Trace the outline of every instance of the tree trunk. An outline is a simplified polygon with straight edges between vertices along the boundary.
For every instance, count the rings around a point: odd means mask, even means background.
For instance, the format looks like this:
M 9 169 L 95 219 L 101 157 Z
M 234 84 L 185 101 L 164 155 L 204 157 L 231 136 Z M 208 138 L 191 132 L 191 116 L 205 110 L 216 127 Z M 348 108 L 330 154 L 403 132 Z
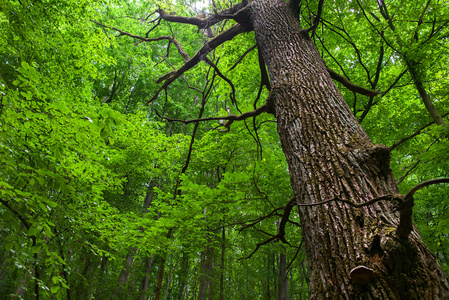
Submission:
M 200 282 L 198 294 L 198 300 L 203 300 L 208 299 L 207 295 L 212 293 L 213 277 L 213 270 L 214 248 L 212 247 L 208 247 L 202 252 L 201 256 L 201 269 Z
M 134 255 L 137 253 L 138 249 L 134 247 L 131 247 L 126 256 L 125 262 L 123 267 L 120 273 L 118 280 L 119 285 L 121 286 L 128 282 L 130 274 L 134 259 Z
M 287 270 L 287 258 L 285 252 L 281 252 L 279 256 L 278 271 L 278 295 L 279 295 L 278 299 L 281 300 L 287 300 L 289 299 Z
M 164 277 L 165 264 L 166 262 L 165 253 L 161 258 L 158 274 L 156 288 L 154 296 L 154 300 L 158 300 L 160 299 L 162 284 Z
M 382 195 L 398 193 L 397 185 L 389 166 L 389 150 L 383 146 L 374 145 L 356 120 L 330 77 L 316 48 L 305 31 L 301 28 L 297 17 L 287 2 L 279 0 L 256 0 L 250 3 L 250 16 L 259 49 L 267 66 L 273 88 L 270 94 L 284 153 L 287 159 L 293 191 L 297 203 L 313 203 L 338 197 L 358 203 L 362 203 Z M 334 201 L 320 206 L 300 206 L 299 210 L 310 275 L 310 299 L 449 299 L 449 289 L 447 279 L 431 253 L 415 230 L 405 239 L 399 239 L 395 232 L 399 222 L 398 213 L 394 212 L 390 202 L 380 202 L 357 209 L 341 202 Z M 365 286 L 350 281 L 350 270 L 360 264 L 374 270 L 374 278 Z
M 187 253 L 183 251 L 178 276 L 177 274 L 178 282 L 177 286 L 178 288 L 178 300 L 180 300 L 184 299 L 185 295 L 184 291 L 187 284 L 189 272 L 189 258 Z
M 152 257 L 147 257 L 146 261 L 144 274 L 145 274 L 141 284 L 140 291 L 140 300 L 144 300 L 147 299 L 147 293 L 149 285 L 149 277 L 153 262 L 155 256 L 154 254 L 150 256 Z
M 434 120 L 436 124 L 441 125 L 446 127 L 447 126 L 442 117 L 433 104 L 431 100 L 430 96 L 426 91 L 418 70 L 417 63 L 410 59 L 405 56 L 403 56 L 410 74 L 415 85 L 429 113 Z
M 166 289 L 165 293 L 164 300 L 167 300 L 169 298 L 170 290 L 171 281 L 172 277 L 173 265 L 173 251 L 171 251 L 170 260 L 170 268 L 168 273 Z
M 225 226 L 223 226 L 222 229 L 221 249 L 221 253 L 220 270 L 220 291 L 219 300 L 224 300 L 224 286 L 225 266 L 225 261 L 226 241 L 226 235 Z

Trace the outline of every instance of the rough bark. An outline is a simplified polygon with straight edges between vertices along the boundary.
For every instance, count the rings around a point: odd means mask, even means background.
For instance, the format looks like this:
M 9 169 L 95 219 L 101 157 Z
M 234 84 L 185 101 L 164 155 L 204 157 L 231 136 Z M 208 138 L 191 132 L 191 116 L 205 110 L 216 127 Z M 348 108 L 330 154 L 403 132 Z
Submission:
M 259 49 L 267 66 L 273 88 L 269 98 L 275 114 L 284 153 L 287 159 L 293 191 L 298 203 L 312 203 L 337 197 L 361 203 L 383 195 L 397 193 L 397 185 L 389 166 L 389 152 L 387 148 L 373 144 L 353 115 L 329 75 L 319 53 L 306 33 L 301 27 L 292 9 L 283 1 L 256 0 L 250 3 L 250 16 Z M 448 281 L 432 254 L 424 244 L 417 232 L 413 231 L 407 239 L 400 239 L 395 233 L 398 223 L 398 213 L 394 212 L 391 203 L 383 201 L 358 209 L 338 201 L 318 206 L 299 207 L 303 236 L 307 254 L 310 276 L 310 299 L 449 299 Z M 374 277 L 365 287 L 352 282 L 349 275 L 351 269 L 361 264 L 374 270 Z

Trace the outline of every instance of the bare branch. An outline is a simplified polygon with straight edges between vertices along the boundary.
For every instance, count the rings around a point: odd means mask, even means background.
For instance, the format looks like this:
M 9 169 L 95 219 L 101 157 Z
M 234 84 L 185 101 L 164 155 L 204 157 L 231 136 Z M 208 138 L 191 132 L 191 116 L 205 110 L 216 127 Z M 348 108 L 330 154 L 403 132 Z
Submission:
M 246 51 L 245 52 L 237 61 L 228 71 L 230 71 L 234 69 L 244 58 L 245 56 L 257 47 L 257 44 L 253 46 Z
M 117 28 L 108 26 L 93 20 L 90 21 L 105 28 L 111 29 L 119 32 L 119 37 L 122 36 L 126 36 L 146 42 L 152 42 L 156 41 L 167 40 L 172 43 L 177 47 L 179 54 L 183 57 L 185 61 L 189 60 L 189 56 L 188 55 L 182 48 L 180 44 L 177 40 L 170 36 L 162 36 L 154 38 L 149 38 L 136 35 L 123 31 Z
M 313 21 L 313 25 L 305 31 L 309 32 L 312 31 L 313 36 L 315 33 L 315 31 L 318 26 L 320 22 L 324 0 L 320 0 L 318 4 L 318 7 L 317 14 Z
M 247 119 L 247 118 L 257 116 L 267 111 L 267 105 L 263 105 L 256 109 L 256 110 L 244 113 L 240 115 L 231 115 L 227 116 L 215 117 L 202 118 L 191 120 L 185 120 L 169 118 L 164 116 L 161 116 L 156 110 L 156 114 L 161 118 L 166 120 L 170 122 L 180 122 L 185 124 L 201 122 L 206 121 L 212 121 L 217 120 L 215 121 L 224 120 L 229 120 L 225 124 L 220 125 L 223 126 L 229 130 L 229 129 L 231 125 L 234 121 L 239 121 Z
M 385 96 L 397 83 L 408 70 L 407 68 L 403 70 L 398 76 L 392 84 L 383 92 L 382 91 L 381 97 Z
M 418 165 L 421 161 L 419 158 L 410 168 L 406 173 L 397 180 L 398 185 L 399 184 L 414 170 Z
M 291 246 L 285 238 L 285 228 L 286 224 L 289 220 L 289 218 L 291 211 L 295 205 L 295 199 L 296 198 L 292 197 L 285 206 L 278 208 L 274 210 L 269 214 L 263 217 L 256 219 L 256 221 L 242 229 L 240 231 L 246 228 L 253 226 L 258 222 L 271 216 L 278 210 L 283 209 L 284 211 L 279 226 L 278 232 L 275 236 L 265 232 L 264 233 L 272 236 L 263 242 L 257 244 L 256 247 L 251 254 L 246 257 L 239 259 L 248 259 L 262 246 L 272 241 L 276 241 L 280 240 L 282 242 Z
M 371 97 L 373 97 L 379 94 L 381 92 L 377 91 L 373 91 L 354 84 L 351 82 L 345 77 L 337 73 L 333 70 L 327 67 L 327 71 L 328 71 L 332 79 L 334 79 L 343 84 L 348 89 L 357 93 Z
M 225 19 L 229 19 L 229 18 L 233 19 L 237 18 L 238 13 L 247 5 L 247 1 L 243 1 L 230 8 L 223 11 L 219 14 L 215 14 L 207 18 L 193 17 L 188 17 L 180 16 L 169 14 L 163 9 L 158 9 L 157 11 L 162 19 L 169 22 L 182 23 L 187 24 L 194 25 L 198 27 L 198 29 L 204 29 L 209 28 L 214 25 Z
M 208 64 L 214 69 L 215 73 L 229 84 L 232 90 L 232 91 L 230 94 L 231 101 L 235 106 L 236 104 L 236 100 L 235 95 L 236 91 L 234 85 L 231 80 L 230 80 L 225 76 L 222 73 L 218 68 L 209 58 L 205 57 L 204 61 Z
M 386 195 L 372 199 L 363 203 L 355 203 L 349 200 L 340 198 L 339 196 L 333 197 L 335 198 L 325 200 L 320 202 L 310 203 L 296 203 L 296 205 L 301 207 L 306 206 L 316 206 L 326 204 L 333 201 L 346 203 L 347 204 L 355 208 L 360 208 L 366 206 L 371 205 L 379 201 L 386 200 L 391 201 L 394 197 L 396 195 L 389 194 L 391 195 Z
M 406 194 L 405 199 L 411 199 L 416 192 L 420 189 L 427 186 L 435 184 L 445 183 L 449 183 L 449 178 L 442 178 L 440 179 L 435 179 L 426 181 L 419 184 L 414 187 Z
M 449 183 L 449 178 L 443 178 L 426 181 L 421 183 L 412 188 L 405 196 L 400 194 L 394 194 L 386 195 L 372 199 L 363 203 L 355 203 L 349 200 L 341 199 L 338 195 L 334 198 L 319 202 L 313 203 L 308 203 L 304 204 L 296 203 L 297 206 L 313 206 L 322 205 L 331 202 L 336 201 L 345 203 L 353 207 L 358 208 L 366 206 L 371 205 L 379 201 L 390 201 L 394 202 L 395 208 L 400 212 L 399 224 L 396 230 L 396 234 L 401 238 L 407 238 L 413 228 L 412 223 L 412 208 L 414 204 L 413 196 L 415 192 L 424 187 L 435 184 L 444 183 Z
M 292 259 L 288 265 L 287 265 L 286 269 L 288 270 L 295 260 L 301 248 L 303 243 L 303 239 L 302 238 L 300 244 L 297 249 L 297 250 L 294 255 Z
M 155 100 L 158 96 L 160 92 L 168 87 L 169 85 L 186 72 L 195 66 L 201 61 L 205 59 L 206 55 L 219 46 L 225 42 L 246 31 L 244 27 L 238 24 L 236 24 L 227 30 L 221 33 L 209 41 L 204 44 L 200 49 L 191 59 L 187 60 L 185 64 L 176 71 L 171 73 L 164 76 L 163 77 L 165 81 L 164 83 L 154 95 L 146 104 L 147 105 Z M 163 80 L 157 80 L 160 82 Z
M 198 116 L 199 119 L 202 118 L 209 93 L 213 86 L 213 83 L 215 79 L 216 75 L 214 74 L 210 83 L 209 85 L 209 80 L 206 85 L 202 91 L 201 92 L 202 94 L 201 105 Z M 193 146 L 195 141 L 196 133 L 198 129 L 199 125 L 199 121 L 193 125 L 194 126 L 188 152 L 187 155 L 185 164 L 181 170 L 181 174 L 184 174 L 188 168 L 190 161 L 191 155 L 193 150 Z
M 409 136 L 402 138 L 402 139 L 391 146 L 389 148 L 390 152 L 391 151 L 400 145 L 408 140 L 409 140 L 418 135 L 422 132 L 421 131 L 435 123 L 435 121 L 433 121 L 425 125 L 414 133 Z M 442 116 L 442 117 L 446 117 L 449 113 L 447 113 Z

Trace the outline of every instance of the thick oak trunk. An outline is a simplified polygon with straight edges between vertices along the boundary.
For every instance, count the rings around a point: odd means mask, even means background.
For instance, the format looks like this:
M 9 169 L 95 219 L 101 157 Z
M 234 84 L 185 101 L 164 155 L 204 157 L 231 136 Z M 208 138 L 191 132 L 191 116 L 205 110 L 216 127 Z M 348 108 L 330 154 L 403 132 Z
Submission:
M 298 19 L 286 2 L 273 0 L 255 0 L 250 5 L 250 16 L 259 49 L 267 66 L 273 88 L 270 95 L 278 125 L 278 130 L 288 164 L 293 191 L 298 203 L 312 203 L 339 197 L 358 203 L 362 203 L 379 196 L 398 193 L 397 185 L 389 166 L 389 152 L 385 147 L 374 145 L 354 117 L 329 75 L 317 50 L 305 31 L 300 26 Z M 383 201 L 358 209 L 340 202 L 332 202 L 318 206 L 299 207 L 303 236 L 308 259 L 310 278 L 310 299 L 449 299 L 448 282 L 433 256 L 415 230 L 405 239 L 400 239 L 395 232 L 399 222 L 398 213 L 393 211 L 391 203 Z M 374 276 L 368 284 L 362 285 L 351 281 L 350 270 L 360 264 L 374 270 Z

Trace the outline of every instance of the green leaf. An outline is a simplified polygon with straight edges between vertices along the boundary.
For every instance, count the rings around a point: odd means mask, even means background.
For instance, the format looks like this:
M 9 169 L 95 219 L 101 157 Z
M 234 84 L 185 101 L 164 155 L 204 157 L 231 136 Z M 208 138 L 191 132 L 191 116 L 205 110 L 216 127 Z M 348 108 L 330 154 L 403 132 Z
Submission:
M 26 70 L 30 69 L 30 66 L 27 62 L 23 61 L 21 63 L 22 67 Z
M 38 245 L 34 246 L 33 246 L 31 250 L 32 250 L 32 253 L 38 253 L 42 247 L 39 243 Z
M 39 231 L 36 227 L 31 227 L 28 231 L 28 235 L 31 236 L 35 236 Z
M 12 249 L 14 244 L 12 243 L 14 242 L 10 242 L 5 245 L 5 249 L 6 251 L 10 251 Z
M 59 289 L 60 291 L 60 286 L 58 285 L 53 285 L 51 288 L 51 293 L 55 294 L 58 293 Z
M 39 202 L 38 204 L 41 209 L 45 212 L 49 211 L 48 210 L 47 206 L 42 202 Z

